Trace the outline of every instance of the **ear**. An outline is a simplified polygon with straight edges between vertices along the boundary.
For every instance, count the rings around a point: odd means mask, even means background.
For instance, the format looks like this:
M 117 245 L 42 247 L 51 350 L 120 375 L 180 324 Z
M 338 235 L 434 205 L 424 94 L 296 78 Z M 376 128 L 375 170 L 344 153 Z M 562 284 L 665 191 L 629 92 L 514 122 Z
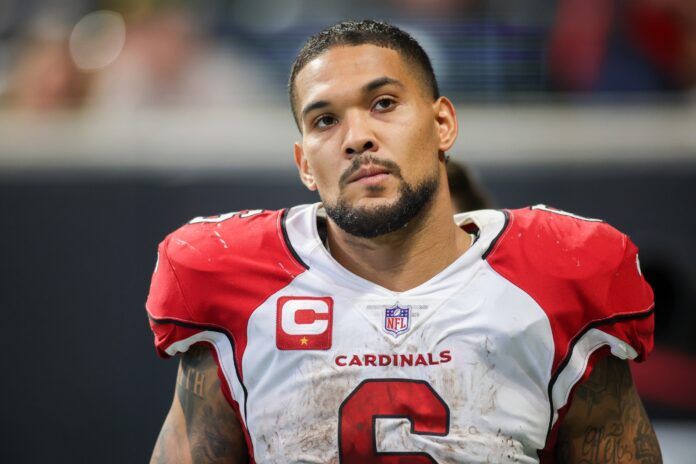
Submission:
M 302 182 L 309 190 L 313 191 L 317 190 L 316 183 L 315 181 L 302 147 L 299 142 L 294 142 L 294 157 L 297 168 Z
M 433 105 L 436 121 L 439 139 L 439 151 L 446 152 L 453 146 L 458 134 L 458 125 L 456 111 L 451 101 L 445 97 L 439 97 Z

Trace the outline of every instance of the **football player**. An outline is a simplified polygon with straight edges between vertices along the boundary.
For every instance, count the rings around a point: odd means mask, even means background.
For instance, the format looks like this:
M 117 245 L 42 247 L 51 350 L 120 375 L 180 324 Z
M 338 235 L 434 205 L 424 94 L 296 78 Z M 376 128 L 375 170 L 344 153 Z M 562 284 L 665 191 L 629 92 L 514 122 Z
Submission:
M 458 135 L 454 105 L 440 94 L 430 61 L 418 42 L 399 29 L 378 21 L 338 23 L 310 38 L 293 63 L 289 86 L 291 107 L 301 135 L 293 154 L 303 185 L 319 194 L 322 202 L 278 211 L 250 210 L 194 219 L 162 241 L 146 307 L 159 355 L 181 357 L 174 399 L 155 446 L 151 462 L 238 463 L 551 463 L 661 463 L 656 436 L 633 384 L 627 361 L 645 359 L 653 344 L 653 294 L 641 274 L 636 247 L 627 236 L 603 222 L 539 205 L 515 210 L 482 210 L 454 215 L 446 179 L 446 154 Z

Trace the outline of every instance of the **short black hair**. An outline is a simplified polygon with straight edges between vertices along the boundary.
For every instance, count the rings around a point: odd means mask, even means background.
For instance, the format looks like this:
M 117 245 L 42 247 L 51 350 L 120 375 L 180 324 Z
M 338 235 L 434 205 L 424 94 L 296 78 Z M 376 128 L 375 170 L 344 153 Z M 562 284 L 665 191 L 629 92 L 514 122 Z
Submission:
M 409 34 L 393 25 L 380 21 L 366 19 L 359 21 L 343 21 L 329 27 L 317 33 L 309 38 L 300 51 L 292 64 L 288 86 L 289 100 L 294 117 L 299 129 L 300 123 L 297 112 L 296 101 L 295 81 L 298 74 L 306 64 L 331 48 L 337 46 L 354 46 L 369 44 L 391 49 L 399 53 L 402 57 L 416 65 L 420 70 L 421 78 L 434 100 L 440 97 L 438 85 L 430 59 L 419 43 Z

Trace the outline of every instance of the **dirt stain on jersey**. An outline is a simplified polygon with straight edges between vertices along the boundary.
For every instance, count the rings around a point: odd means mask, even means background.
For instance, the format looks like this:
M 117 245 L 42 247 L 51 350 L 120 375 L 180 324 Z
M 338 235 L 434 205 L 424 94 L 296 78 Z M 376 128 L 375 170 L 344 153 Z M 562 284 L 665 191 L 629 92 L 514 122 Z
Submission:
M 452 362 L 435 367 L 431 366 L 416 368 L 409 372 L 416 378 L 427 380 L 447 404 L 450 411 L 450 427 L 447 436 L 421 435 L 411 433 L 411 422 L 406 418 L 377 419 L 375 430 L 377 449 L 381 451 L 422 452 L 428 453 L 440 464 L 471 462 L 509 463 L 514 462 L 537 462 L 525 454 L 524 445 L 503 428 L 491 428 L 498 406 L 498 396 L 503 384 L 495 369 L 498 350 L 493 341 L 486 338 L 480 343 L 477 357 L 462 358 L 462 352 L 452 347 Z M 319 354 L 307 357 L 293 374 L 294 380 L 288 384 L 298 386 L 279 393 L 282 402 L 289 406 L 268 419 L 275 430 L 293 430 L 291 434 L 272 432 L 262 435 L 255 445 L 258 462 L 279 463 L 293 462 L 338 464 L 338 412 L 343 402 L 366 376 L 365 367 L 351 366 L 339 369 Z M 402 377 L 403 369 L 391 367 L 380 371 L 379 378 Z M 422 351 L 423 345 L 411 342 L 398 352 Z
M 476 360 L 472 359 L 468 360 L 457 359 L 457 352 L 453 350 L 454 363 L 436 372 L 432 381 L 432 386 L 448 403 L 452 416 L 460 419 L 451 421 L 449 434 L 445 437 L 433 437 L 429 439 L 439 445 L 432 448 L 439 453 L 432 455 L 439 463 L 484 462 L 506 463 L 513 462 L 532 462 L 526 457 L 523 443 L 507 434 L 500 428 L 494 431 L 490 430 L 490 418 L 495 415 L 498 408 L 498 394 L 502 384 L 495 370 L 497 351 L 492 341 L 487 336 L 481 345 L 481 356 Z
M 271 418 L 277 430 L 294 430 L 293 434 L 268 434 L 261 437 L 255 449 L 263 451 L 264 456 L 257 456 L 258 462 L 281 463 L 293 462 L 338 464 L 337 436 L 338 432 L 338 411 L 342 402 L 359 382 L 350 370 L 340 371 L 333 370 L 321 357 L 307 359 L 294 374 L 296 385 L 304 385 L 300 390 L 283 392 L 282 402 L 289 405 L 276 417 Z

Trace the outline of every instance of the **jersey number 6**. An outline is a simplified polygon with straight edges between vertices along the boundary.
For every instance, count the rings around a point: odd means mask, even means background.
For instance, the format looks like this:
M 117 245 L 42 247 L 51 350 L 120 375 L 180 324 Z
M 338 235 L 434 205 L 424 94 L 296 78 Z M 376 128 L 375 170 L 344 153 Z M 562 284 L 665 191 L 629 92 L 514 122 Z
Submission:
M 390 451 L 377 452 L 376 419 L 387 418 L 405 418 L 411 422 L 411 434 L 445 436 L 449 431 L 449 407 L 427 382 L 418 380 L 394 379 L 371 379 L 361 382 L 343 402 L 339 409 L 338 443 L 339 447 L 339 458 L 341 463 L 387 464 L 424 464 L 437 462 L 426 452 Z

